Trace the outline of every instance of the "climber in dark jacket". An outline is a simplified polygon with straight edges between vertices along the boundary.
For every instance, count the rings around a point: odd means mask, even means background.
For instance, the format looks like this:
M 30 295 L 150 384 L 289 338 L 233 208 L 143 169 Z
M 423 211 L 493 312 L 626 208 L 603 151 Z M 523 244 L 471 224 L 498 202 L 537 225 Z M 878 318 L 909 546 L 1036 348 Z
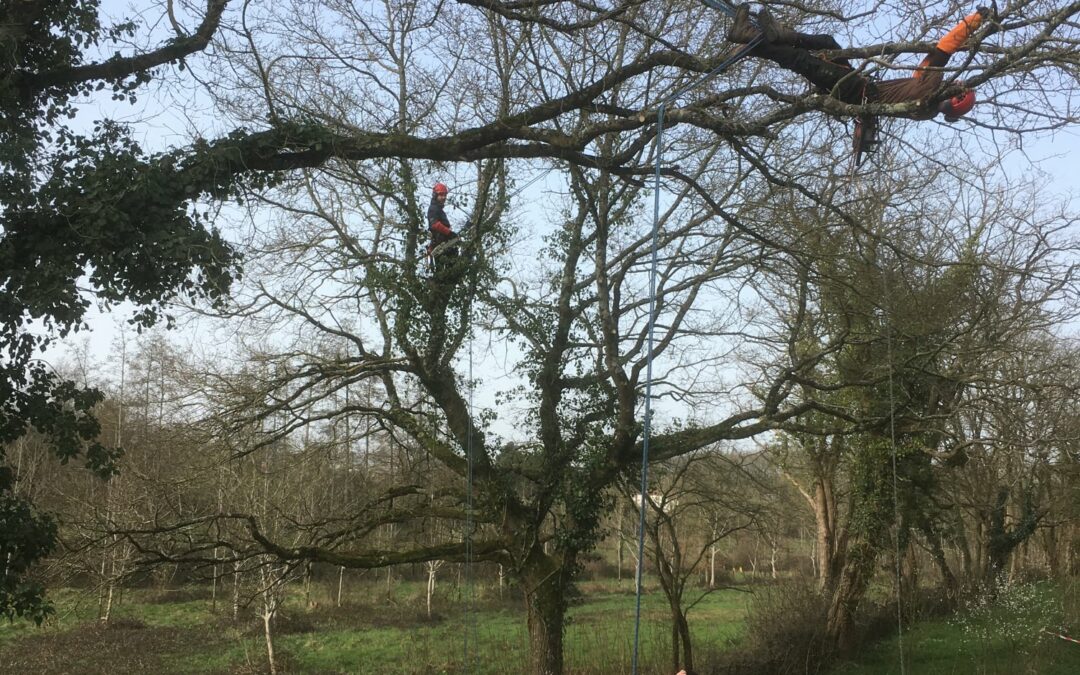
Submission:
M 448 193 L 448 186 L 438 181 L 434 186 L 432 192 L 432 198 L 427 211 L 427 221 L 431 239 L 427 248 L 427 252 L 432 265 L 436 266 L 433 256 L 435 249 L 444 243 L 453 240 L 458 236 L 450 226 L 444 208 Z M 445 250 L 439 251 L 438 256 L 456 257 L 458 253 L 456 247 L 449 247 Z
M 843 49 L 831 35 L 800 33 L 776 22 L 766 8 L 757 14 L 757 26 L 752 25 L 748 5 L 738 6 L 728 40 L 746 45 L 759 36 L 765 38 L 748 53 L 753 56 L 770 60 L 785 68 L 801 75 L 832 97 L 849 104 L 919 102 L 921 107 L 909 115 L 913 119 L 930 119 L 940 113 L 951 123 L 971 110 L 975 102 L 975 92 L 959 83 L 960 92 L 934 106 L 928 100 L 942 86 L 943 70 L 953 53 L 957 52 L 991 13 L 988 8 L 980 8 L 966 17 L 937 43 L 924 58 L 911 77 L 882 80 L 877 80 L 855 71 L 845 59 L 828 60 L 815 55 L 813 51 Z

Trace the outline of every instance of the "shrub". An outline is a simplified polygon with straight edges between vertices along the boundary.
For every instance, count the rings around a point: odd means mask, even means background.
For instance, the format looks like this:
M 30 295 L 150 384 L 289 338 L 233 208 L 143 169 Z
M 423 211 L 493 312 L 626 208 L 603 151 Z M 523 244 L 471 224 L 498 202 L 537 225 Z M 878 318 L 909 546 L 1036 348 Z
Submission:
M 823 671 L 834 655 L 825 634 L 827 611 L 826 603 L 811 580 L 796 579 L 772 585 L 759 587 L 754 593 L 748 612 L 745 648 L 730 654 L 718 672 L 726 673 L 811 673 Z
M 1003 666 L 1000 661 L 1003 655 L 1016 660 L 1016 666 L 1021 669 L 1050 637 L 1043 629 L 1062 625 L 1063 617 L 1061 606 L 1041 584 L 1019 583 L 1003 580 L 973 595 L 964 602 L 960 612 L 950 623 L 960 628 L 962 639 L 969 651 L 979 659 L 989 659 L 994 662 L 980 664 L 983 668 Z M 988 644 L 1005 648 L 988 649 Z

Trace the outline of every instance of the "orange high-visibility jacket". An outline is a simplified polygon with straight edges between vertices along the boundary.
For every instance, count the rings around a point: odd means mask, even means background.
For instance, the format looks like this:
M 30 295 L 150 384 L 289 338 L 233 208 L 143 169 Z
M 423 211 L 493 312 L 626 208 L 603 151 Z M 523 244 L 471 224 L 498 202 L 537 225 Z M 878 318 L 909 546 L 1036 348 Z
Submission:
M 921 100 L 935 92 L 941 85 L 943 77 L 942 67 L 947 64 L 952 54 L 959 50 L 981 24 L 984 18 L 983 13 L 977 11 L 967 16 L 943 37 L 938 42 L 934 49 L 930 51 L 917 68 L 911 77 L 886 80 L 877 83 L 876 94 L 872 98 L 873 102 L 882 103 L 896 103 Z

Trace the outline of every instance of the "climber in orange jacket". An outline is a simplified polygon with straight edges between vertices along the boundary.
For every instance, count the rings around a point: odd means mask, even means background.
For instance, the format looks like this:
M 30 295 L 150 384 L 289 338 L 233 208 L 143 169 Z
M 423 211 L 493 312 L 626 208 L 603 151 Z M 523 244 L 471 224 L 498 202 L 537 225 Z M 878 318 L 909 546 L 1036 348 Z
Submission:
M 912 119 L 930 119 L 940 113 L 946 121 L 953 122 L 970 111 L 975 103 L 975 92 L 957 81 L 958 93 L 935 104 L 929 99 L 942 87 L 943 68 L 992 12 L 983 6 L 966 17 L 942 38 L 929 52 L 910 77 L 882 80 L 877 80 L 855 71 L 845 59 L 828 60 L 815 55 L 814 51 L 843 49 L 831 35 L 800 33 L 776 22 L 765 7 L 757 14 L 757 27 L 751 23 L 749 7 L 745 4 L 738 7 L 728 37 L 731 42 L 748 44 L 760 36 L 764 39 L 751 49 L 749 55 L 767 59 L 801 75 L 832 97 L 849 104 L 921 102 L 920 108 L 909 115 Z

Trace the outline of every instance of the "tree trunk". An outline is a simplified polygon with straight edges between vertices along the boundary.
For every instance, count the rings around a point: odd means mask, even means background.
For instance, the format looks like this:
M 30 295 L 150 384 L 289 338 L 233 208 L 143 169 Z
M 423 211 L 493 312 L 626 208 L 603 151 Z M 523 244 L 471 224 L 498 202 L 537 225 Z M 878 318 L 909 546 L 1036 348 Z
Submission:
M 280 581 L 275 575 L 274 570 L 264 567 L 260 569 L 263 588 L 262 594 L 263 598 L 263 608 L 262 615 L 269 666 L 270 675 L 277 675 L 277 669 L 272 630 L 272 622 L 276 615 L 279 603 L 278 594 L 281 590 L 278 585 Z
M 1067 544 L 1065 552 L 1065 562 L 1064 569 L 1066 575 L 1076 575 L 1080 570 L 1077 561 L 1077 554 L 1078 539 L 1075 535 L 1076 527 L 1070 525 L 1068 528 L 1069 532 L 1062 538 Z
M 566 570 L 549 556 L 537 552 L 528 560 L 522 578 L 526 604 L 530 651 L 530 675 L 563 675 L 563 634 L 566 605 L 565 600 L 565 587 L 569 580 Z
M 954 537 L 961 560 L 961 569 L 962 577 L 968 584 L 975 576 L 976 569 L 974 569 L 975 559 L 973 558 L 967 534 L 967 528 L 965 524 L 963 516 L 958 512 L 955 520 Z
M 623 547 L 624 543 L 623 532 L 623 510 L 621 506 L 616 509 L 617 521 L 616 527 L 617 571 L 617 581 L 621 582 L 622 578 L 623 556 Z
M 684 613 L 680 612 L 679 616 L 678 627 L 682 639 L 683 653 L 683 661 L 682 665 L 686 672 L 694 672 L 694 666 L 691 637 L 687 620 Z
M 671 625 L 671 671 L 676 672 L 679 667 L 680 655 L 680 634 L 677 622 L 673 619 Z
M 241 573 L 239 561 L 234 561 L 233 565 L 234 569 L 233 576 L 232 618 L 235 623 L 239 617 L 240 601 L 240 587 Z
M 276 675 L 277 671 L 272 632 L 272 614 L 268 611 L 263 612 L 264 633 L 268 657 L 270 675 Z
M 1044 546 L 1046 554 L 1047 564 L 1051 578 L 1059 580 L 1061 572 L 1059 543 L 1058 533 L 1058 529 L 1056 525 L 1050 525 L 1043 530 Z
M 836 515 L 835 494 L 831 481 L 820 477 L 816 482 L 813 502 L 816 528 L 816 544 L 818 561 L 819 587 L 827 598 L 831 596 L 838 582 L 843 564 L 843 552 L 839 543 L 836 531 Z
M 218 555 L 218 547 L 214 547 L 214 558 L 215 562 L 212 568 L 211 609 L 212 614 L 216 614 L 218 579 L 220 571 L 217 563 Z
M 427 577 L 426 602 L 427 615 L 430 620 L 432 614 L 432 600 L 436 585 L 436 576 L 438 569 L 442 566 L 442 561 L 430 561 L 426 563 Z
M 635 568 L 634 572 L 635 586 L 635 592 L 641 595 L 644 581 L 644 577 L 643 570 L 639 570 L 641 563 L 641 559 L 635 551 Z
M 864 542 L 860 541 L 852 546 L 848 560 L 840 576 L 836 589 L 829 606 L 826 629 L 831 644 L 842 654 L 849 654 L 854 646 L 854 619 L 858 606 L 865 594 L 879 553 L 876 542 Z
M 986 530 L 985 519 L 987 518 L 986 514 L 980 513 L 980 520 L 976 523 L 975 534 L 975 542 L 972 566 L 972 574 L 969 578 L 977 580 L 977 583 L 985 583 L 990 577 L 990 565 L 986 550 Z
M 996 584 L 1001 574 L 1006 571 L 1006 567 L 1010 562 L 1010 557 L 1017 548 L 1022 546 L 1035 531 L 1040 517 L 1032 501 L 1030 494 L 1025 496 L 1020 516 L 1011 528 L 1006 526 L 1009 491 L 1007 487 L 999 488 L 994 509 L 991 513 L 987 536 L 988 582 L 992 585 Z M 1017 561 L 1020 556 L 1013 556 L 1013 562 Z
M 310 609 L 312 606 L 311 592 L 312 576 L 312 564 L 309 560 L 305 566 L 303 584 L 305 600 L 305 606 Z
M 902 566 L 904 585 L 899 589 L 902 593 L 906 593 L 908 597 L 913 597 L 918 590 L 920 572 L 914 543 L 913 541 L 908 544 L 906 550 L 904 563 Z M 901 595 L 901 600 L 906 596 Z
M 111 618 L 111 611 L 113 604 L 115 585 L 115 580 L 111 575 L 108 582 L 104 606 L 101 617 L 101 621 L 104 623 L 108 623 Z
M 672 672 L 677 672 L 680 668 L 688 672 L 693 672 L 694 668 L 691 637 L 687 620 L 681 606 L 681 597 L 676 597 L 672 593 L 669 597 L 669 605 L 671 617 L 672 638 L 671 642 L 672 648 Z
M 954 600 L 958 597 L 959 591 L 957 579 L 949 567 L 942 544 L 940 536 L 935 532 L 924 532 L 927 540 L 929 550 L 932 558 L 939 571 L 949 599 Z

